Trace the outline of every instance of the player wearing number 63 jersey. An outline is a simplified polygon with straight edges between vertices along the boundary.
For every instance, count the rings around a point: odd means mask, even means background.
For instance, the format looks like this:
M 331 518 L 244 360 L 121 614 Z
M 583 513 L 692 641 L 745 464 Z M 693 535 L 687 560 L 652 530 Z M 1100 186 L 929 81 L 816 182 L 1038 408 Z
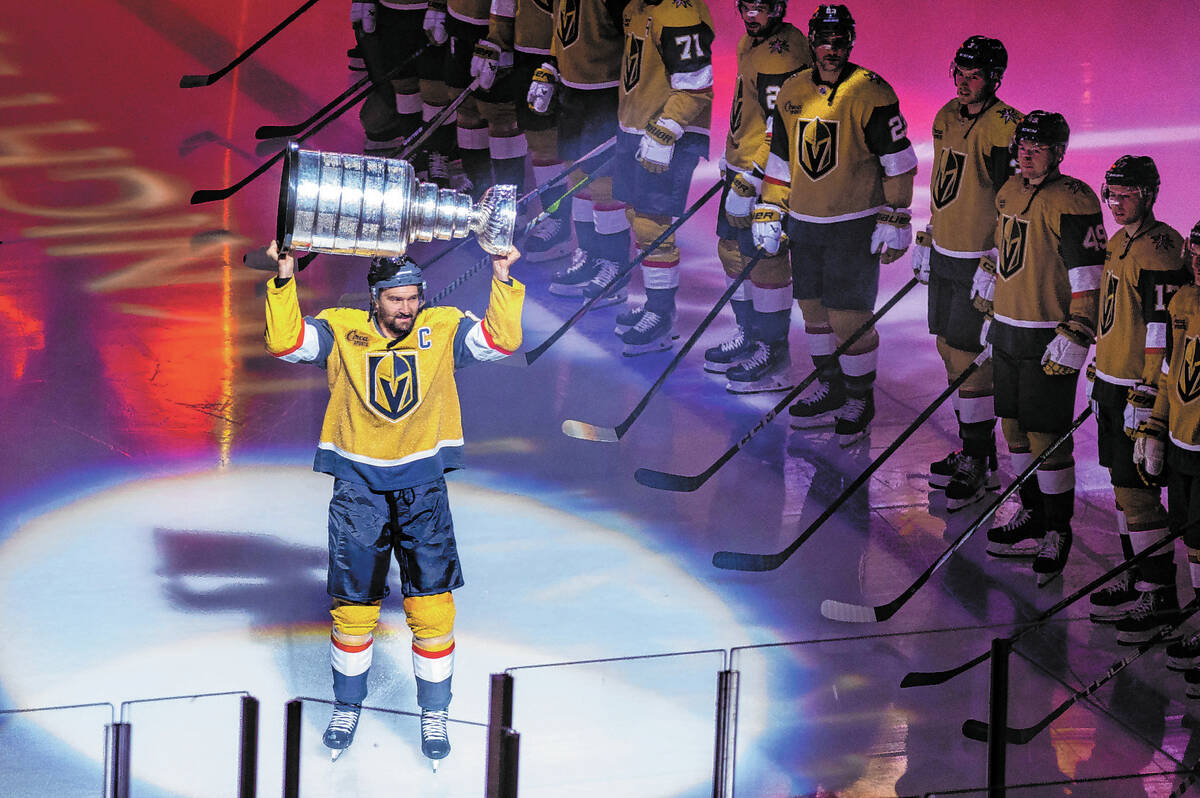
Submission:
M 782 217 L 788 217 L 793 292 L 802 313 L 819 379 L 790 409 L 793 426 L 804 428 L 834 424 L 840 441 L 847 445 L 864 435 L 874 414 L 874 386 L 879 338 L 873 328 L 835 362 L 831 355 L 839 343 L 868 321 L 876 303 L 880 262 L 894 262 L 911 244 L 910 205 L 917 162 L 895 92 L 881 76 L 848 61 L 855 37 L 855 22 L 845 5 L 821 5 L 810 18 L 808 32 L 815 65 L 792 76 L 779 89 L 770 123 L 770 147 L 766 162 L 761 204 L 755 207 L 753 234 L 769 253 L 780 248 Z
M 1020 174 L 1008 179 L 995 198 L 999 216 L 994 241 L 1000 255 L 993 274 L 981 265 L 976 277 L 976 297 L 984 308 L 990 304 L 994 315 L 987 338 L 992 345 L 996 412 L 1016 468 L 1038 456 L 1069 429 L 1072 421 L 1077 378 L 1095 334 L 1099 282 L 1106 238 L 1097 195 L 1084 183 L 1059 171 L 1069 141 L 1069 127 L 1061 114 L 1038 110 L 1028 113 L 1014 133 L 1014 149 Z M 1021 492 L 1022 511 L 1011 523 L 990 530 L 991 553 L 1003 556 L 1035 556 L 1033 567 L 1041 585 L 1062 571 L 1070 549 L 1075 479 L 1070 440 L 1066 441 L 1037 470 L 1037 482 Z M 991 303 L 987 302 L 989 280 L 995 292 Z

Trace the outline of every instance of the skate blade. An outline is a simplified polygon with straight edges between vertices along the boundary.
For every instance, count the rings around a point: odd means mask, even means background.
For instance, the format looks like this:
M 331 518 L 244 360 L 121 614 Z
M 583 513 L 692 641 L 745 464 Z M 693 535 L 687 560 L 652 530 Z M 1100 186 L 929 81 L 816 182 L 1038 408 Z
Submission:
M 618 304 L 623 304 L 628 299 L 627 295 L 623 290 L 614 295 L 606 296 L 598 300 L 588 310 L 593 311 L 602 308 L 609 307 Z M 586 294 L 580 294 L 586 299 Z
M 869 434 L 869 427 L 858 432 L 846 434 L 838 434 L 837 436 L 839 445 L 843 448 L 849 448 L 860 441 L 866 438 Z
M 1166 659 L 1166 668 L 1173 671 L 1183 672 L 1200 667 L 1200 657 L 1194 658 L 1176 658 L 1169 656 Z
M 985 495 L 985 491 L 982 487 L 973 495 L 965 499 L 952 499 L 948 496 L 946 502 L 946 507 L 949 512 L 954 512 L 962 509 L 981 500 Z
M 385 150 L 394 150 L 403 144 L 404 137 L 399 137 L 387 140 L 379 141 L 364 137 L 363 148 L 364 152 L 369 152 Z
M 830 412 L 807 417 L 800 417 L 792 416 L 790 422 L 791 428 L 799 430 L 818 429 L 832 426 L 837 422 L 832 410 Z
M 430 761 L 433 773 L 437 774 L 438 772 L 440 760 L 436 759 L 431 759 Z
M 556 283 L 552 282 L 548 289 L 549 293 L 556 296 L 565 297 L 579 297 L 583 296 L 583 285 L 571 285 Z
M 715 374 L 725 374 L 729 369 L 733 367 L 734 363 L 715 363 L 706 360 L 703 367 L 703 370 L 708 373 Z M 269 271 L 265 266 L 260 270 Z
M 645 344 L 625 344 L 623 350 L 622 354 L 627 357 L 631 357 L 668 350 L 672 348 L 673 337 L 669 335 L 661 339 Z
M 789 390 L 794 387 L 795 382 L 790 380 L 785 376 L 776 375 L 758 380 L 745 382 L 731 380 L 727 380 L 725 388 L 730 394 L 746 394 L 770 392 Z
M 1036 556 L 1037 552 L 1040 548 L 1040 541 L 1029 541 L 1027 548 L 1022 548 L 1022 543 L 1012 544 L 1002 544 L 993 542 L 989 542 L 985 550 L 988 555 L 1000 558 L 1027 558 Z
M 347 749 L 330 749 L 331 761 L 336 762 L 339 758 Z
M 943 490 L 949 485 L 951 477 L 931 474 L 928 479 L 927 482 L 930 488 L 938 490 Z
M 561 258 L 573 252 L 576 247 L 574 240 L 569 240 L 563 244 L 552 247 L 542 251 L 523 253 L 523 259 L 532 263 L 541 263 Z

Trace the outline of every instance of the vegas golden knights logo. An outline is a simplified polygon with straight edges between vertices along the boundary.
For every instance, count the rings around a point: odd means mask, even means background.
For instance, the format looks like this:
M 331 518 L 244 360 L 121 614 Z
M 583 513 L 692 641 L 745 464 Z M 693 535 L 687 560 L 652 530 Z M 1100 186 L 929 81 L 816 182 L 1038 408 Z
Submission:
M 798 129 L 800 134 L 797 138 L 800 150 L 799 162 L 802 169 L 812 180 L 818 180 L 831 172 L 837 166 L 838 122 L 815 118 L 810 120 L 798 120 Z
M 549 15 L 553 15 L 553 6 L 551 0 L 533 0 L 535 6 L 544 12 Z
M 730 131 L 737 131 L 741 128 L 743 110 L 742 103 L 742 80 L 739 76 L 735 87 L 733 103 L 731 108 L 730 121 Z
M 1177 385 L 1177 391 L 1180 398 L 1185 403 L 1193 400 L 1200 396 L 1200 337 L 1186 337 L 1183 349 L 1181 371 Z
M 561 0 L 559 7 L 556 34 L 561 44 L 565 47 L 575 43 L 579 35 L 579 17 L 580 13 L 579 0 Z
M 942 151 L 933 185 L 933 192 L 932 201 L 935 208 L 940 210 L 949 204 L 958 196 L 964 171 L 966 155 L 946 148 Z
M 368 405 L 379 415 L 393 422 L 400 420 L 420 404 L 417 354 L 412 352 L 386 351 L 367 353 L 368 385 Z
M 1002 242 L 999 255 L 998 273 L 1005 279 L 1013 277 L 1024 265 L 1028 227 L 1028 221 L 1009 216 L 1001 216 L 1001 236 Z
M 1118 279 L 1116 275 L 1110 272 L 1105 272 L 1102 290 L 1100 321 L 1100 334 L 1104 335 L 1112 330 L 1115 319 L 1116 296 L 1118 285 Z
M 625 67 L 623 73 L 623 82 L 626 93 L 632 91 L 639 81 L 645 40 L 630 35 L 625 62 Z

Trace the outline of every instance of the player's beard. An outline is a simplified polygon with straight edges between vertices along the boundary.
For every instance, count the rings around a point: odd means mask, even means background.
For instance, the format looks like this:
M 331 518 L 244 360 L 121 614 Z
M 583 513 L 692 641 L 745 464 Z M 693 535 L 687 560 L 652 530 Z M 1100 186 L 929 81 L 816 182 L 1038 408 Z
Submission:
M 415 315 L 396 314 L 388 318 L 379 317 L 379 322 L 383 329 L 390 333 L 396 338 L 401 339 L 407 336 L 411 331 L 415 322 Z

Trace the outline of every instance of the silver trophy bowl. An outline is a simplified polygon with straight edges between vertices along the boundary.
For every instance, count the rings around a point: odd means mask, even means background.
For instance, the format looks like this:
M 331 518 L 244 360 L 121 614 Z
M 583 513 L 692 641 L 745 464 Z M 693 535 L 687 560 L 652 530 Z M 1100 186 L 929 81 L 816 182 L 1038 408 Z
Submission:
M 402 256 L 411 242 L 463 238 L 474 232 L 480 247 L 490 254 L 504 254 L 511 248 L 516 217 L 516 186 L 500 185 L 489 188 L 476 205 L 468 194 L 417 181 L 412 165 L 404 160 L 302 149 L 292 141 L 285 154 L 278 209 L 276 237 L 282 252 L 294 249 L 358 256 Z

